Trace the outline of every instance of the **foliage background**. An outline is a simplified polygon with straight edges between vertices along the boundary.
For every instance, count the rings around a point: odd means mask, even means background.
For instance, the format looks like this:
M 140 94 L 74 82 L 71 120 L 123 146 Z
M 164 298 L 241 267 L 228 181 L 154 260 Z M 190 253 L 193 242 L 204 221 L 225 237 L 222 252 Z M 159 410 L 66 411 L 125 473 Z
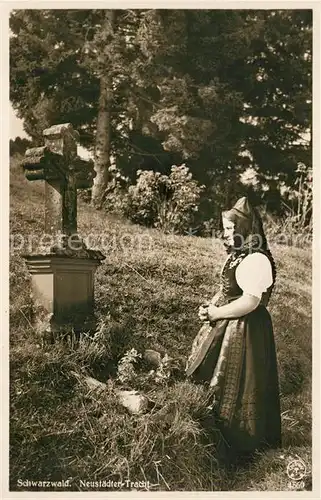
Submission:
M 80 143 L 94 154 L 100 194 L 95 191 L 93 196 L 100 206 L 110 179 L 109 169 L 112 155 L 121 174 L 135 182 L 137 170 L 151 170 L 169 175 L 171 166 L 185 163 L 198 183 L 205 186 L 196 223 L 212 219 L 217 226 L 221 207 L 227 206 L 247 189 L 241 181 L 249 167 L 256 179 L 252 189 L 256 195 L 255 199 L 270 213 L 281 215 L 296 211 L 299 197 L 291 195 L 298 177 L 297 167 L 300 162 L 312 170 L 312 9 L 284 10 L 99 10 L 13 10 L 10 20 L 10 99 L 19 117 L 23 119 L 25 130 L 37 145 L 42 142 L 42 129 L 55 123 L 71 122 L 80 133 Z

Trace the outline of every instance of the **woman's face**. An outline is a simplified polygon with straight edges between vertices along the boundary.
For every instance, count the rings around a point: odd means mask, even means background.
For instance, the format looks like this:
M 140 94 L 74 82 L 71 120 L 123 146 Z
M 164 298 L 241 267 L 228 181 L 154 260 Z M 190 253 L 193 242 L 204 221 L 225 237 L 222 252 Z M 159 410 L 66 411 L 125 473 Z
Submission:
M 231 221 L 223 216 L 222 218 L 223 228 L 223 238 L 225 246 L 230 247 L 234 246 L 234 244 L 235 224 Z

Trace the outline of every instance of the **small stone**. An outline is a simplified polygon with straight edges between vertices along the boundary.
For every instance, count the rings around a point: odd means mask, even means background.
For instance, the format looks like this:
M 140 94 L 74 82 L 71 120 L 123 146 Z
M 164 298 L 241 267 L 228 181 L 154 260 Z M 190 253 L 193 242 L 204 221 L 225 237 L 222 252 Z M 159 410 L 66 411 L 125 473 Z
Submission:
M 143 357 L 144 360 L 150 364 L 156 367 L 159 367 L 162 361 L 162 358 L 160 353 L 154 350 L 150 349 L 146 349 L 144 352 Z
M 116 392 L 121 404 L 126 408 L 127 408 L 130 413 L 135 414 L 142 414 L 147 410 L 148 406 L 148 398 L 140 394 L 133 390 L 129 391 L 124 390 L 120 391 L 120 390 Z

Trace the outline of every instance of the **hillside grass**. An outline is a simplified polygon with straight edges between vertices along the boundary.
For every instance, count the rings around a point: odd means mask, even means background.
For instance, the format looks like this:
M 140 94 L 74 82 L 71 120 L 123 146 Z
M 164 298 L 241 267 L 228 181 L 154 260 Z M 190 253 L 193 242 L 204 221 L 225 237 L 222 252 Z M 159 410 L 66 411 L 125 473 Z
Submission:
M 291 458 L 301 457 L 307 465 L 306 489 L 311 489 L 311 382 L 312 360 L 311 292 L 312 270 L 310 249 L 274 245 L 272 249 L 278 268 L 277 282 L 269 307 L 273 319 L 278 357 L 282 412 L 283 449 L 257 454 L 252 465 L 227 469 L 217 462 L 216 449 L 220 437 L 208 412 L 206 390 L 185 380 L 179 374 L 164 387 L 145 387 L 156 405 L 146 415 L 132 416 L 118 403 L 113 390 L 113 379 L 118 361 L 127 350 L 133 348 L 140 352 L 147 348 L 156 349 L 184 363 L 200 325 L 197 314 L 200 303 L 215 293 L 225 255 L 221 242 L 208 238 L 185 236 L 166 236 L 156 230 L 140 227 L 96 211 L 80 202 L 78 211 L 79 233 L 85 237 L 92 233 L 96 244 L 106 255 L 106 259 L 96 272 L 95 293 L 99 331 L 94 339 L 84 337 L 77 350 L 61 341 L 52 346 L 43 345 L 33 326 L 32 303 L 30 296 L 30 278 L 21 254 L 28 249 L 11 249 L 10 265 L 10 489 L 22 491 L 33 488 L 17 487 L 18 480 L 59 480 L 71 478 L 71 491 L 87 490 L 79 485 L 80 481 L 119 480 L 150 481 L 152 490 L 172 491 L 233 490 L 290 490 L 286 467 Z M 44 230 L 44 187 L 41 182 L 27 183 L 17 161 L 12 163 L 11 170 L 11 234 L 34 235 L 38 242 Z M 72 372 L 89 374 L 103 382 L 110 381 L 107 390 L 98 394 L 81 385 Z

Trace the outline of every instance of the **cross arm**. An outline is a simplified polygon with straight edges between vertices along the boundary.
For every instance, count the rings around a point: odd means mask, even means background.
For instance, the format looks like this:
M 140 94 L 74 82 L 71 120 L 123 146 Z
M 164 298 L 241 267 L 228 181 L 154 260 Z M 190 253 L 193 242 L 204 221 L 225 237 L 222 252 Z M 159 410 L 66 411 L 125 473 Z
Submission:
M 22 162 L 22 166 L 24 170 L 26 178 L 30 181 L 39 180 L 51 180 L 58 179 L 62 176 L 62 172 L 59 166 L 61 162 L 61 155 L 51 152 L 47 146 L 43 146 L 41 147 L 31 148 L 26 151 L 25 156 Z M 57 166 L 54 171 L 53 166 Z

